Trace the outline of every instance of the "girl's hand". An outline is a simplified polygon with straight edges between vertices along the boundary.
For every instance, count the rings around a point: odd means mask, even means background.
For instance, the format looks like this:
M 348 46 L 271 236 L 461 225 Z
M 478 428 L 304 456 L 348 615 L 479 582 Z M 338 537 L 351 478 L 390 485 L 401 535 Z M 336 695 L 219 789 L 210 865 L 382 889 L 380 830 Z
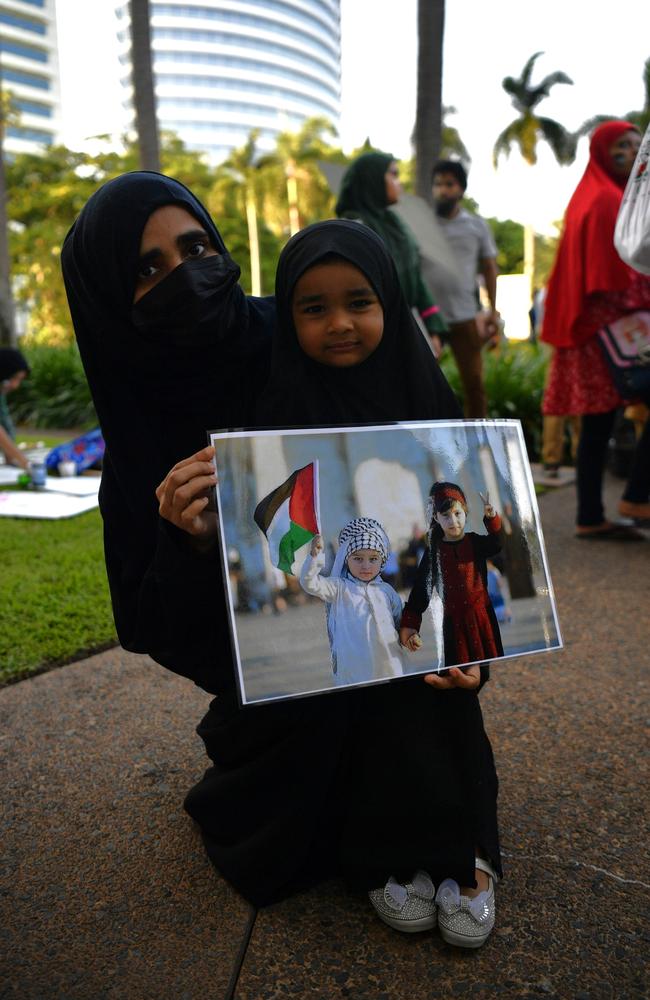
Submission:
M 480 664 L 474 664 L 466 668 L 453 667 L 443 674 L 428 674 L 424 676 L 424 681 L 431 686 L 440 690 L 455 688 L 462 688 L 468 690 L 474 690 L 478 688 L 480 684 Z
M 310 549 L 310 555 L 315 558 L 323 549 L 322 536 L 319 534 L 317 534 L 313 537 Z
M 422 644 L 422 641 L 416 629 L 405 627 L 399 629 L 399 636 L 401 645 L 414 652 L 421 648 Z
M 160 516 L 186 532 L 202 545 L 213 541 L 217 533 L 217 517 L 215 512 L 207 510 L 210 499 L 210 491 L 217 481 L 213 460 L 215 452 L 213 446 L 208 446 L 174 466 L 156 489 Z
M 493 518 L 496 514 L 494 507 L 490 504 L 489 499 L 489 492 L 486 490 L 485 496 L 479 492 L 479 495 L 484 505 L 484 516 L 488 518 Z

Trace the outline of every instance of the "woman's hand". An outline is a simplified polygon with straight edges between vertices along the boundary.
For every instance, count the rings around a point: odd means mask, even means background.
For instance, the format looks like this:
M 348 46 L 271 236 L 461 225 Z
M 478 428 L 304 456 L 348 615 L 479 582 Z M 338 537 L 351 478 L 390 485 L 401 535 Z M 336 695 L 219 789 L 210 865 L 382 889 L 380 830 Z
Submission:
M 319 534 L 317 534 L 313 537 L 310 549 L 310 554 L 312 558 L 317 557 L 320 552 L 323 551 L 323 547 L 322 536 Z
M 476 690 L 480 684 L 480 664 L 474 664 L 466 668 L 452 667 L 443 674 L 428 674 L 423 677 L 424 681 L 434 688 L 441 690 L 456 688 L 460 688 L 468 690 Z
M 413 652 L 417 651 L 422 645 L 422 641 L 416 629 L 405 627 L 401 627 L 399 631 L 399 637 L 401 645 Z
M 217 533 L 217 517 L 215 512 L 207 509 L 210 501 L 210 491 L 217 481 L 213 460 L 215 452 L 214 447 L 208 446 L 174 466 L 156 489 L 160 516 L 164 518 L 193 537 L 201 547 L 214 541 Z

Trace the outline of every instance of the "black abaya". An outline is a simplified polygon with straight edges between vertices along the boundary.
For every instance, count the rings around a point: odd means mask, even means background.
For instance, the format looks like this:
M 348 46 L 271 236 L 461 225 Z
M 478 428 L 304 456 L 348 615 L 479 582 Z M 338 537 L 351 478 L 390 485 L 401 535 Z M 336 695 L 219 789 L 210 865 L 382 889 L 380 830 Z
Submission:
M 391 874 L 405 881 L 420 867 L 429 871 L 436 882 L 450 876 L 463 885 L 474 885 L 474 851 L 478 845 L 501 873 L 496 813 L 497 781 L 490 743 L 484 731 L 478 695 L 465 690 L 436 691 L 417 677 L 371 687 L 232 712 L 217 698 L 198 729 L 214 765 L 187 797 L 186 808 L 202 826 L 206 848 L 219 869 L 254 903 L 268 903 L 331 874 L 344 874 L 352 884 L 367 890 L 383 885 Z M 457 417 L 461 411 L 401 294 L 395 270 L 382 242 L 371 230 L 354 222 L 332 221 L 304 229 L 287 244 L 280 259 L 276 283 L 278 318 L 271 379 L 257 409 L 257 424 L 286 426 Z M 346 370 L 327 368 L 310 361 L 298 347 L 290 309 L 295 283 L 308 267 L 332 255 L 342 257 L 367 274 L 384 308 L 384 332 L 381 344 L 365 363 Z
M 268 301 L 247 299 L 236 284 L 238 272 L 205 210 L 182 185 L 156 174 L 134 173 L 111 181 L 92 197 L 65 242 L 62 259 L 72 318 L 107 446 L 101 496 L 107 566 L 118 635 L 125 648 L 149 653 L 155 660 L 217 694 L 198 730 L 213 764 L 187 797 L 186 808 L 200 825 L 208 854 L 225 877 L 248 899 L 259 906 L 342 871 L 367 889 L 421 866 L 471 884 L 474 844 L 479 842 L 498 868 L 495 776 L 475 694 L 434 692 L 418 678 L 383 687 L 240 709 L 237 703 L 221 573 L 216 551 L 200 557 L 191 547 L 185 534 L 159 518 L 154 490 L 172 465 L 204 445 L 207 428 L 245 426 L 266 373 L 273 314 Z M 136 325 L 132 305 L 140 237 L 149 214 L 164 204 L 181 204 L 205 227 L 221 259 L 204 267 L 207 284 L 214 280 L 214 294 L 202 312 L 189 296 L 183 330 L 162 317 L 158 329 L 151 319 L 157 302 L 169 300 L 188 274 L 202 269 L 183 264 L 140 300 Z M 389 366 L 409 357 L 418 358 L 409 391 L 384 400 L 382 412 L 343 418 L 369 420 L 456 416 L 455 402 L 430 353 L 422 354 L 412 326 L 402 328 L 404 355 L 390 353 Z M 307 413 L 266 413 L 264 423 L 337 421 L 346 397 L 325 373 L 323 409 Z M 405 313 L 380 241 L 372 243 L 388 333 Z M 386 379 L 384 350 L 373 377 Z M 360 260 L 357 237 L 351 237 L 350 260 Z M 174 315 L 183 325 L 182 297 Z M 410 413 L 407 399 L 419 401 Z

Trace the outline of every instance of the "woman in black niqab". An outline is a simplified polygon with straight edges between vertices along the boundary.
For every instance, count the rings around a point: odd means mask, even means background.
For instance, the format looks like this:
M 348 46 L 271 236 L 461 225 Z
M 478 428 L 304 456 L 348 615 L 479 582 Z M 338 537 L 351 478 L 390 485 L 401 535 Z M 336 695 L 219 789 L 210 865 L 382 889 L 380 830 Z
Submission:
M 251 404 L 268 375 L 270 340 L 275 321 L 273 300 L 248 298 L 238 284 L 239 268 L 230 256 L 208 212 L 182 183 L 154 172 L 132 172 L 108 181 L 91 197 L 66 237 L 62 252 L 62 268 L 76 337 L 106 445 L 100 500 L 104 525 L 105 553 L 117 632 L 124 648 L 148 653 L 168 668 L 192 678 L 211 692 L 233 684 L 226 615 L 211 611 L 212 651 L 197 642 L 192 624 L 209 605 L 209 594 L 222 592 L 219 559 L 197 560 L 182 532 L 159 517 L 155 489 L 173 465 L 206 445 L 206 430 L 242 426 L 250 416 Z M 142 233 L 152 213 L 169 204 L 185 209 L 207 234 L 215 255 L 185 262 L 134 304 Z M 189 600 L 187 581 L 189 575 L 205 588 Z M 225 644 L 222 671 L 214 669 L 215 652 Z
M 358 221 L 329 220 L 308 227 L 297 234 L 287 243 L 281 255 L 276 276 L 277 329 L 273 349 L 271 377 L 257 409 L 259 424 L 277 426 L 361 423 L 404 420 L 451 418 L 461 415 L 458 404 L 407 304 L 400 287 L 395 265 L 379 235 Z M 292 297 L 297 282 L 309 268 L 338 257 L 364 272 L 379 297 L 384 313 L 384 331 L 379 347 L 361 364 L 344 368 L 327 366 L 310 359 L 299 346 L 292 315 Z

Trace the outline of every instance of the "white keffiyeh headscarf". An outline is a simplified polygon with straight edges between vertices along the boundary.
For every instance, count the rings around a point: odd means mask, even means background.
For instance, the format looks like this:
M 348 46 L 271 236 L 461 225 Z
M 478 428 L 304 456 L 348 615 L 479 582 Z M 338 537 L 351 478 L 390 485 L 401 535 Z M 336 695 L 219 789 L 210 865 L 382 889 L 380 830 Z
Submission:
M 386 564 L 390 550 L 390 542 L 382 524 L 373 518 L 359 517 L 346 524 L 339 534 L 339 545 L 331 573 L 332 577 L 342 577 L 347 575 L 346 565 L 347 559 L 353 553 L 363 549 L 369 549 L 379 552 L 382 560 L 381 569 Z

